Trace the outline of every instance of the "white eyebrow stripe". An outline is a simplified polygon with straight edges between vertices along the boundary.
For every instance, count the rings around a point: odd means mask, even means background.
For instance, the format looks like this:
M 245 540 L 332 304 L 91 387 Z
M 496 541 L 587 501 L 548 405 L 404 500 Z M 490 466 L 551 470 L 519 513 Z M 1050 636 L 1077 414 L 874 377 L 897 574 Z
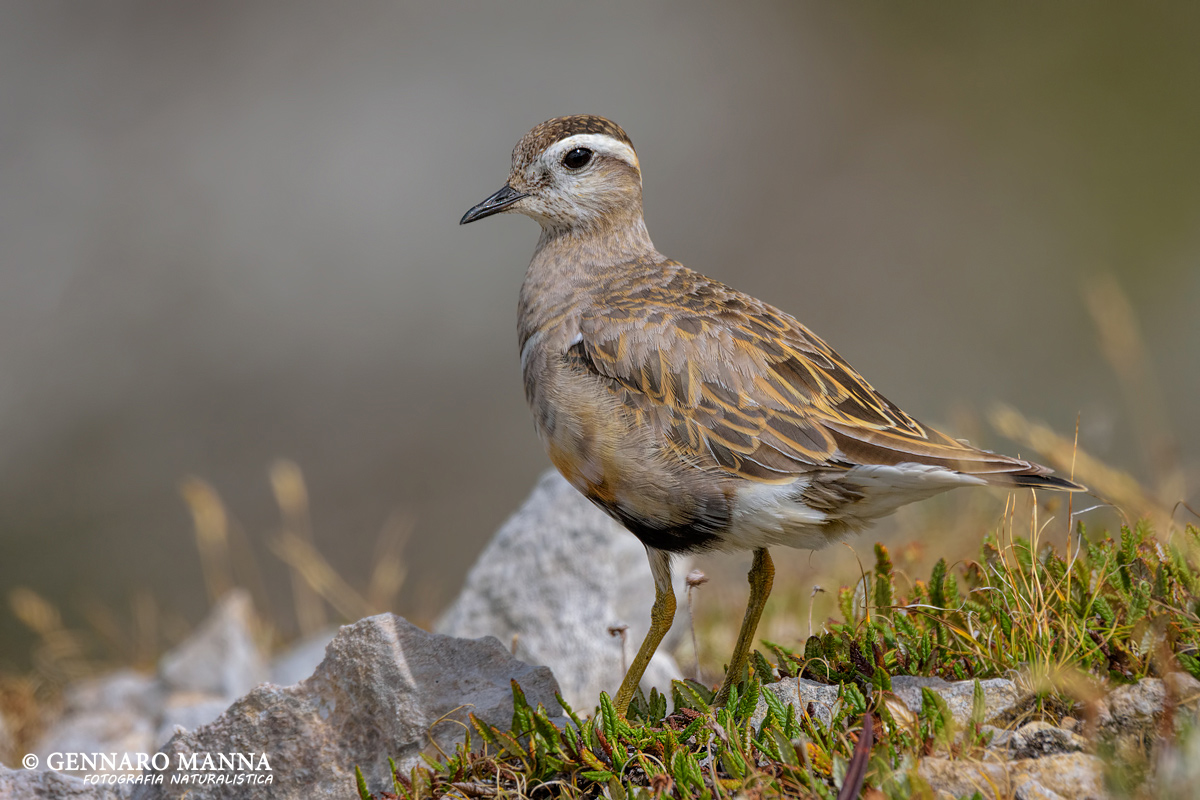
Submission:
M 547 149 L 547 156 L 553 161 L 558 161 L 569 151 L 580 147 L 590 149 L 595 152 L 614 157 L 619 158 L 640 171 L 640 164 L 633 148 L 621 141 L 606 134 L 575 134 L 557 142 Z

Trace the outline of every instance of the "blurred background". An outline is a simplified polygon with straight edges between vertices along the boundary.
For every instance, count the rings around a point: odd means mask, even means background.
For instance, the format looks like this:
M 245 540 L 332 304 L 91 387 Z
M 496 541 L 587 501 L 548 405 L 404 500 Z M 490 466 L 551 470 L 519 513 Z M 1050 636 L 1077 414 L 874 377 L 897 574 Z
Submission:
M 426 624 L 453 598 L 475 556 L 548 465 L 523 404 L 515 336 L 516 293 L 537 237 L 533 221 L 504 217 L 460 229 L 460 214 L 504 183 L 512 146 L 532 125 L 554 115 L 588 112 L 612 117 L 627 129 L 643 161 L 647 223 L 660 251 L 796 314 L 908 412 L 984 446 L 1032 455 L 1038 421 L 1091 455 L 1140 482 L 1179 523 L 1196 519 L 1176 501 L 1198 501 L 1200 362 L 1200 4 L 773 3 L 327 2 L 26 2 L 4 2 L 0 35 L 0 598 L 0 670 L 30 667 L 29 597 L 43 598 L 69 627 L 173 632 L 196 622 L 209 604 L 192 518 L 226 529 L 236 563 L 257 565 L 249 581 L 284 634 L 302 629 L 277 536 L 290 503 L 305 537 L 350 586 L 366 585 L 381 548 L 403 548 L 403 564 L 380 591 L 393 609 Z M 1005 497 L 983 491 L 968 501 L 999 517 Z M 921 532 L 927 511 L 879 526 Z M 1019 410 L 1024 420 L 992 413 L 998 403 Z

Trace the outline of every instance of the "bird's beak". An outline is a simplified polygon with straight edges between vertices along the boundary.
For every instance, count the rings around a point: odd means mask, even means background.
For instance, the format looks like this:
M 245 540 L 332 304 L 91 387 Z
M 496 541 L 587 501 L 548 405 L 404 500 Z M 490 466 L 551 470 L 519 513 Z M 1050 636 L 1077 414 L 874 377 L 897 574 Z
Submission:
M 460 224 L 466 224 L 502 211 L 528 195 L 516 191 L 506 183 L 501 189 L 467 211 L 460 221 Z

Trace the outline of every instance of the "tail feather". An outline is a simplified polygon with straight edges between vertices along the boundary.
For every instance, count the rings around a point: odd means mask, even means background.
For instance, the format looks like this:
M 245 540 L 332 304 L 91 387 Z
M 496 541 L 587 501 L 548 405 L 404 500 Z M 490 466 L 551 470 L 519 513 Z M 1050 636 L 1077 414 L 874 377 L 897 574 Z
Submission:
M 1076 492 L 1077 491 L 1087 491 L 1086 487 L 1070 480 L 1048 474 L 1018 473 L 1003 476 L 1003 483 L 1019 487 L 1038 488 Z

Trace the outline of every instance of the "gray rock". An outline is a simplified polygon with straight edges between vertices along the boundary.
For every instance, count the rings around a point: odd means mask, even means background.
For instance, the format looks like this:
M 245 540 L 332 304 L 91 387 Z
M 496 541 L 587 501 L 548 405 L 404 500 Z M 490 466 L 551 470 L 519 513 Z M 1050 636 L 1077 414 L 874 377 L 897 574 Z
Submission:
M 216 720 L 231 704 L 229 699 L 223 697 L 191 692 L 177 692 L 168 697 L 158 722 L 154 742 L 155 750 L 179 732 L 193 730 Z
M 1120 686 L 1113 689 L 1098 707 L 1097 716 L 1100 737 L 1111 746 L 1117 758 L 1137 760 L 1145 757 L 1159 733 L 1158 729 L 1169 700 L 1174 708 L 1174 725 L 1176 732 L 1197 723 L 1197 705 L 1200 700 L 1200 683 L 1186 673 L 1170 673 L 1164 679 L 1144 678 L 1136 684 Z
M 1146 678 L 1136 684 L 1119 686 L 1113 689 L 1106 697 L 1099 713 L 1100 728 L 1124 732 L 1151 728 L 1162 713 L 1166 694 L 1162 679 Z
M 1103 762 L 1094 756 L 1080 752 L 1013 761 L 991 760 L 962 760 L 933 757 L 922 758 L 917 767 L 918 775 L 928 783 L 935 794 L 943 792 L 952 797 L 968 797 L 978 791 L 986 797 L 1019 797 L 1028 800 L 1055 800 L 1060 797 L 1075 800 L 1107 800 L 1103 779 Z
M 130 670 L 120 670 L 106 676 L 79 681 L 66 691 L 63 714 L 51 724 L 32 751 L 44 762 L 51 753 L 150 753 L 158 743 L 155 739 L 156 720 L 163 703 L 163 691 L 155 678 Z
M 1009 742 L 1014 732 L 1011 730 L 986 724 L 981 727 L 981 733 L 987 738 L 987 747 L 990 749 L 1002 749 L 1007 752 Z
M 1005 764 L 997 761 L 977 761 L 955 760 L 939 757 L 927 757 L 920 760 L 917 766 L 918 775 L 929 784 L 934 794 L 940 797 L 944 793 L 954 798 L 969 797 L 976 791 L 983 791 L 986 797 L 1006 797 L 1012 792 Z
M 415 765 L 433 737 L 438 746 L 449 751 L 461 738 L 468 711 L 493 725 L 508 727 L 512 714 L 511 680 L 517 680 L 532 704 L 543 703 L 552 714 L 562 714 L 554 695 L 558 688 L 549 670 L 516 661 L 496 639 L 465 640 L 427 633 L 399 617 L 385 613 L 342 628 L 327 649 L 326 657 L 311 677 L 290 688 L 264 684 L 237 701 L 214 722 L 175 737 L 161 750 L 170 758 L 162 786 L 136 786 L 133 796 L 141 800 L 164 798 L 303 798 L 307 800 L 343 800 L 354 796 L 354 767 L 360 766 L 373 793 L 392 789 L 387 757 L 392 756 L 402 770 Z M 257 769 L 227 771 L 223 774 L 270 777 L 271 782 L 222 785 L 171 782 L 183 776 L 212 774 L 190 771 L 180 760 L 224 753 L 248 755 Z
M 527 662 L 549 666 L 560 680 L 565 700 L 582 712 L 595 706 L 601 691 L 615 692 L 623 676 L 621 642 L 607 633 L 611 625 L 627 624 L 627 659 L 631 660 L 647 630 L 654 589 L 644 549 L 635 537 L 580 495 L 555 471 L 544 474 L 525 503 L 497 532 L 468 575 L 463 592 L 438 622 L 436 631 L 457 637 L 495 636 L 508 647 L 515 641 L 515 655 Z M 675 591 L 680 604 L 675 623 L 641 683 L 645 692 L 655 685 L 669 697 L 669 682 L 682 674 L 668 652 L 687 630 L 683 580 L 689 566 L 681 560 L 674 565 Z
M 801 678 L 785 678 L 777 682 L 763 686 L 764 691 L 769 691 L 777 697 L 785 708 L 790 704 L 795 708 L 798 718 L 806 712 L 808 705 L 812 702 L 814 715 L 823 723 L 828 724 L 831 720 L 838 699 L 839 689 L 837 685 L 824 684 Z M 767 707 L 765 699 L 760 697 L 751 719 L 751 724 L 756 730 L 760 727 L 766 715 Z
M 132 754 L 153 752 L 156 745 L 155 738 L 156 726 L 154 720 L 131 710 L 111 710 L 107 711 L 77 713 L 63 717 L 51 726 L 34 751 L 44 765 L 53 753 L 99 753 Z M 86 772 L 106 775 L 108 771 L 79 770 L 78 775 Z
M 1119 686 L 1110 691 L 1099 710 L 1098 721 L 1103 734 L 1141 734 L 1151 732 L 1163 715 L 1168 699 L 1179 709 L 1194 711 L 1200 701 L 1200 682 L 1186 672 L 1170 673 L 1163 678 L 1144 678 L 1136 684 Z
M 129 797 L 130 789 L 128 785 L 107 786 L 86 783 L 80 778 L 49 770 L 8 769 L 0 763 L 0 800 L 124 800 Z
M 922 706 L 921 687 L 929 687 L 945 699 L 957 723 L 963 725 L 969 721 L 973 703 L 974 681 L 949 682 L 936 678 L 898 676 L 891 679 L 895 699 L 890 702 L 894 714 L 904 714 L 906 709 L 914 715 L 920 712 Z M 800 678 L 786 678 L 778 682 L 762 687 L 773 692 L 784 704 L 793 703 L 802 712 L 811 701 L 817 717 L 827 724 L 831 719 L 838 695 L 838 686 L 824 684 Z M 991 679 L 980 682 L 985 695 L 986 708 L 985 719 L 991 719 L 1009 707 L 1017 696 L 1015 685 L 1010 681 L 1002 679 Z M 751 721 L 755 727 L 760 726 L 766 712 L 765 700 L 760 699 Z M 901 701 L 903 707 L 895 706 L 895 700 Z
M 948 682 L 939 678 L 896 676 L 891 679 L 893 693 L 914 713 L 919 713 L 923 705 L 921 687 L 930 688 L 945 700 L 957 724 L 964 725 L 969 722 L 973 706 L 974 690 L 974 680 Z M 1012 705 L 1019 697 L 1013 681 L 997 678 L 980 681 L 985 697 L 985 721 L 990 721 Z
M 254 638 L 255 615 L 249 592 L 237 588 L 225 595 L 193 634 L 186 640 L 163 656 L 159 665 L 159 674 L 165 686 L 172 691 L 198 692 L 233 699 L 239 697 L 268 678 L 265 660 Z
M 71 685 L 65 693 L 65 713 L 120 711 L 132 711 L 147 717 L 153 717 L 160 713 L 164 698 L 164 692 L 158 680 L 153 676 L 144 674 L 131 669 L 121 669 L 103 676 L 81 680 Z
M 1008 738 L 1007 745 L 1013 759 L 1039 758 L 1049 755 L 1084 751 L 1087 741 L 1073 733 L 1043 721 L 1033 721 L 1014 731 Z
M 1068 753 L 1039 758 L 1014 761 L 1008 764 L 1010 779 L 1014 789 L 1014 795 L 1018 791 L 1031 800 L 1041 797 L 1052 798 L 1056 795 L 1074 800 L 1107 800 L 1109 796 L 1105 789 L 1103 776 L 1105 763 L 1095 756 L 1082 753 Z
M 1200 699 L 1200 681 L 1185 672 L 1173 672 L 1168 674 L 1163 678 L 1164 688 L 1177 704 L 1188 707 L 1194 707 Z
M 337 633 L 337 628 L 331 628 L 312 635 L 291 645 L 289 648 L 272 659 L 269 670 L 271 682 L 281 686 L 291 685 L 310 676 L 324 658 L 327 646 Z

